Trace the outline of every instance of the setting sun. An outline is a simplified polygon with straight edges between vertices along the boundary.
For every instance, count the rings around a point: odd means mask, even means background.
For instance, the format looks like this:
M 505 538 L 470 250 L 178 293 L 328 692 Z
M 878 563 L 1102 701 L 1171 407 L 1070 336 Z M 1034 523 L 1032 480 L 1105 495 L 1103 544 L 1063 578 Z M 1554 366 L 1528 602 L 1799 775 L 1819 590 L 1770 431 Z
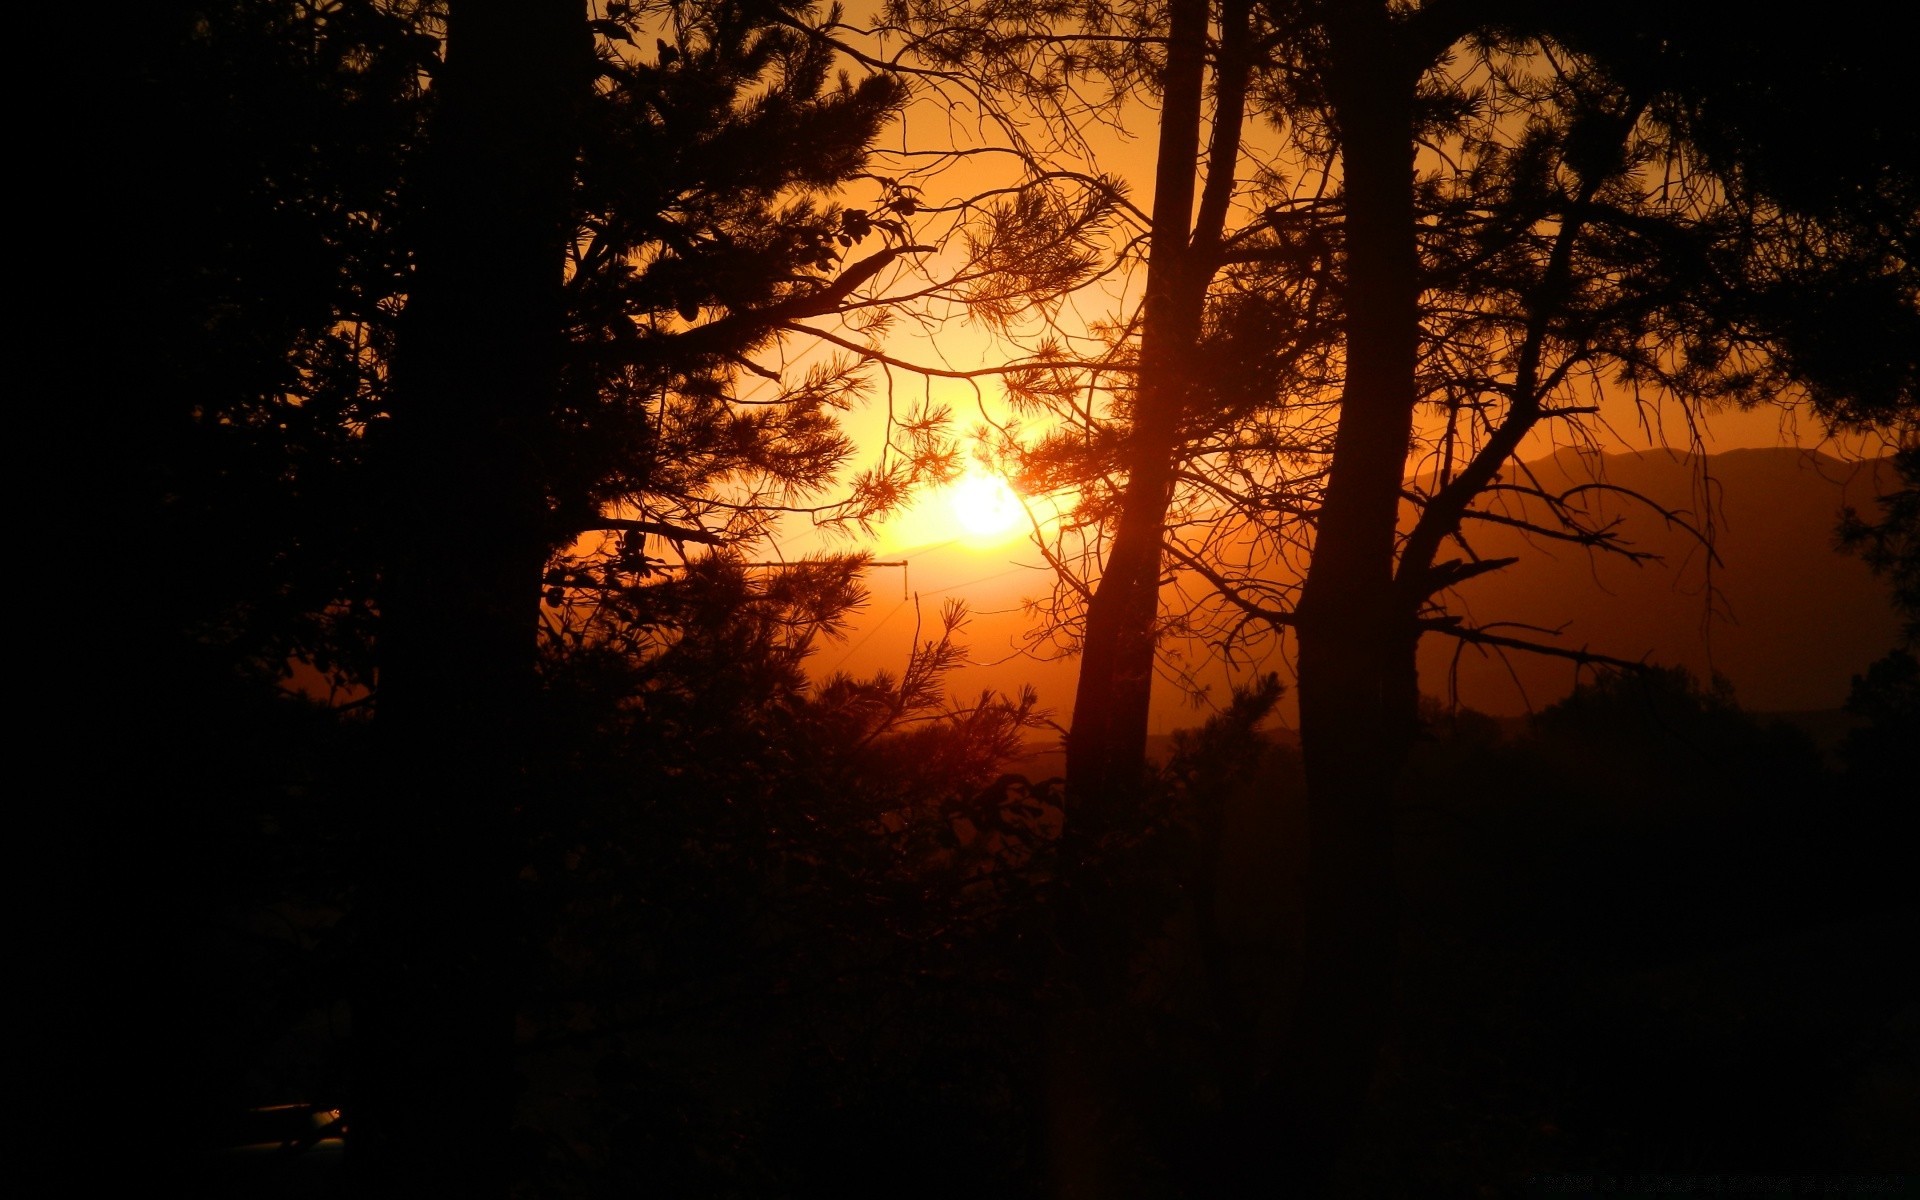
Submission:
M 1024 512 L 1019 500 L 1003 477 L 975 468 L 949 488 L 949 504 L 954 518 L 967 535 L 978 538 L 996 537 L 1011 532 L 1021 524 Z

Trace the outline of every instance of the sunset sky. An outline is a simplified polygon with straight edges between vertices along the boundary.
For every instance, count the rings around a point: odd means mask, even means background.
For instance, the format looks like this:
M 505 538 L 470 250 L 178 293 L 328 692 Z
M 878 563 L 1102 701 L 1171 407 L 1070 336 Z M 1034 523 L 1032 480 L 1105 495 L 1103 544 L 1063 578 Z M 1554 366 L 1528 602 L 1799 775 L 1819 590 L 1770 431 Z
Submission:
M 1885 947 L 1913 942 L 1914 576 L 1920 146 L 1894 121 L 1903 64 L 1866 4 L 1781 26 L 1724 0 L 1473 5 L 1442 0 L 848 0 L 475 1 L 210 0 L 141 8 L 96 157 L 115 174 L 111 277 L 128 312 L 67 410 L 77 439 L 114 438 L 132 469 L 99 477 L 126 598 L 70 684 L 59 727 L 113 745 L 66 799 L 54 948 L 28 988 L 78 1019 L 54 1032 L 79 1136 L 113 1135 L 136 1187 L 192 1195 L 1220 1200 L 1263 1188 L 1286 1196 L 1531 1195 L 1555 1172 L 1750 1172 L 1775 1192 L 1910 1166 L 1912 992 Z M 101 1123 L 101 1091 L 165 1096 L 165 1118 Z
M 955 684 L 956 695 L 1032 682 L 1062 721 L 1071 703 L 1075 664 L 1056 642 L 1033 638 L 1034 617 L 1022 605 L 1048 595 L 1054 580 L 1032 540 L 1034 524 L 1046 530 L 1072 497 L 1012 495 L 993 475 L 989 456 L 970 433 L 1019 425 L 999 381 L 990 374 L 971 379 L 919 375 L 910 370 L 876 365 L 869 404 L 846 415 L 846 426 L 861 447 L 857 468 L 879 462 L 889 418 L 922 405 L 947 408 L 969 465 L 956 483 L 924 489 L 912 503 L 879 524 L 872 534 L 821 533 L 803 519 L 788 520 L 771 551 L 783 560 L 823 550 L 866 549 L 884 563 L 869 575 L 870 600 L 842 644 L 826 646 L 815 658 L 815 671 L 899 669 L 915 632 L 915 614 L 929 626 L 946 599 L 964 599 L 976 615 L 967 635 L 979 665 Z M 874 173 L 915 183 L 927 208 L 913 223 L 915 238 L 938 248 L 889 281 L 896 296 L 953 268 L 964 247 L 956 225 L 961 200 L 1012 182 L 1013 159 L 993 149 L 1006 144 L 1006 131 L 950 86 L 924 90 L 871 165 Z M 1599 417 L 1586 425 L 1587 445 L 1606 453 L 1701 450 L 1708 453 L 1793 446 L 1851 461 L 1889 453 L 1892 447 L 1865 437 L 1831 440 L 1816 420 L 1784 408 L 1720 411 L 1696 423 L 1672 403 L 1639 407 L 1626 395 L 1601 388 Z M 1150 207 L 1157 112 L 1135 99 L 1110 120 L 1016 115 L 1021 135 L 1051 150 L 1064 164 L 1120 176 L 1133 205 Z M 1023 356 L 1020 344 L 998 337 L 950 300 L 929 299 L 913 306 L 877 343 L 894 359 L 951 373 L 990 370 Z M 1117 318 L 1137 302 L 1142 271 L 1104 278 L 1075 296 L 1056 316 L 1064 330 Z M 1195 722 L 1204 712 L 1163 681 L 1156 691 L 1154 725 L 1161 731 Z M 1688 654 L 1695 667 L 1709 666 L 1716 623 L 1725 642 L 1726 615 L 1707 620 L 1704 606 Z M 1550 423 L 1522 445 L 1522 460 L 1546 459 L 1565 446 L 1564 430 Z M 779 351 L 790 370 L 834 351 L 796 336 Z M 1845 665 L 1813 691 L 1833 705 L 1843 698 Z M 1251 127 L 1243 165 L 1270 151 L 1271 133 Z M 1168 644 L 1169 657 L 1196 666 L 1208 658 L 1205 647 Z M 1503 703 L 1509 710 L 1544 701 L 1533 692 L 1511 687 Z M 1723 552 L 1761 554 L 1769 548 L 1750 540 L 1723 542 Z M 1835 566 L 1861 587 L 1872 589 L 1857 561 Z M 1684 591 L 1682 562 L 1673 564 L 1665 585 Z M 841 325 L 834 332 L 852 342 L 863 339 L 861 329 Z M 1212 669 L 1214 696 L 1224 693 L 1225 676 Z M 1658 565 L 1637 572 L 1641 583 L 1660 574 Z M 1260 662 L 1249 669 L 1286 668 L 1284 662 Z M 863 6 L 855 6 L 850 25 L 860 25 Z M 1029 437 L 1037 427 L 1029 416 L 1022 430 Z M 1651 647 L 1622 648 L 1631 657 Z
M 1002 333 L 980 319 L 947 281 L 968 259 L 966 222 L 1020 180 L 1018 156 L 1006 152 L 1015 131 L 1062 169 L 1116 176 L 1135 210 L 1151 207 L 1157 111 L 1135 97 L 1111 112 L 983 112 L 970 95 L 946 83 L 922 80 L 922 89 L 869 162 L 871 175 L 912 186 L 923 208 L 909 222 L 913 241 L 928 248 L 882 274 L 876 294 L 898 302 L 884 330 L 864 325 L 872 309 L 813 324 L 826 338 L 795 334 L 764 353 L 761 364 L 790 378 L 859 344 L 876 348 L 893 361 L 870 363 L 867 400 L 841 416 L 857 448 L 844 476 L 885 462 L 890 423 L 925 409 L 945 409 L 963 466 L 954 482 L 923 488 L 870 530 L 818 527 L 803 514 L 783 518 L 771 543 L 754 552 L 778 562 L 824 552 L 867 551 L 880 563 L 868 574 L 869 603 L 853 617 L 845 639 L 823 645 L 811 663 L 814 673 L 899 671 L 918 629 L 925 635 L 948 600 L 963 600 L 974 615 L 964 635 L 976 663 L 951 682 L 956 699 L 1030 683 L 1061 724 L 1070 713 L 1077 663 L 1068 637 L 1046 631 L 1033 606 L 1052 595 L 1057 581 L 1036 543 L 1074 503 L 1072 495 L 1019 495 L 998 475 L 990 441 L 1006 435 L 1030 442 L 1048 417 L 1015 411 L 995 370 L 1029 355 L 1038 338 L 1050 332 L 1075 342 L 1088 328 L 1125 318 L 1139 303 L 1145 272 L 1141 264 L 1104 274 L 1048 313 L 1027 313 Z M 1788 635 L 1786 629 L 1714 608 L 1703 595 L 1693 548 L 1672 545 L 1671 561 L 1634 569 L 1624 585 L 1611 578 L 1619 563 L 1559 576 L 1566 552 L 1523 546 L 1521 565 L 1501 574 L 1502 586 L 1555 590 L 1532 610 L 1542 621 L 1558 607 L 1589 606 L 1581 627 L 1562 634 L 1594 649 L 1684 663 L 1703 674 L 1724 665 L 1728 645 Z M 1785 405 L 1693 415 L 1675 403 L 1635 398 L 1604 382 L 1579 386 L 1579 402 L 1599 406 L 1574 441 L 1564 423 L 1545 422 L 1522 443 L 1520 460 L 1541 462 L 1570 447 L 1609 454 L 1724 452 L 1791 447 L 1852 463 L 1890 454 L 1892 445 L 1871 436 L 1831 437 L 1816 418 Z M 1291 675 L 1284 640 L 1226 671 L 1205 643 L 1168 639 L 1152 712 L 1158 733 L 1195 723 L 1225 697 L 1230 683 L 1268 669 Z M 1467 703 L 1510 713 L 1553 700 L 1574 678 L 1564 664 L 1502 662 L 1471 654 L 1462 669 Z M 1866 598 L 1851 625 L 1883 643 L 1892 634 L 1893 620 L 1863 565 L 1824 548 L 1840 503 L 1870 503 L 1857 482 L 1830 480 L 1831 488 L 1812 497 L 1824 526 L 1798 535 L 1852 592 Z M 1657 643 L 1605 646 L 1608 597 L 1623 585 L 1641 598 L 1617 611 L 1666 605 L 1672 619 Z M 1842 702 L 1849 673 L 1865 665 L 1848 659 L 1802 673 L 1804 686 L 1763 689 L 1750 702 L 1829 708 Z M 1782 550 L 1749 520 L 1744 528 L 1721 532 L 1720 551 L 1735 574 Z M 1430 636 L 1423 650 L 1423 687 L 1432 694 L 1447 691 L 1454 647 Z M 1250 121 L 1241 170 L 1283 162 L 1272 130 Z M 856 6 L 842 38 L 878 54 L 886 46 L 856 29 L 869 6 Z M 878 182 L 848 187 L 840 201 L 853 207 L 875 201 Z M 738 383 L 745 398 L 771 398 L 778 385 L 745 376 Z M 1124 213 L 1109 237 L 1114 251 L 1143 228 Z M 1184 672 L 1209 691 L 1199 702 L 1170 678 Z M 847 251 L 845 265 L 874 249 L 868 242 Z M 829 505 L 838 495 L 830 490 L 807 501 Z M 1414 455 L 1408 476 L 1425 469 Z

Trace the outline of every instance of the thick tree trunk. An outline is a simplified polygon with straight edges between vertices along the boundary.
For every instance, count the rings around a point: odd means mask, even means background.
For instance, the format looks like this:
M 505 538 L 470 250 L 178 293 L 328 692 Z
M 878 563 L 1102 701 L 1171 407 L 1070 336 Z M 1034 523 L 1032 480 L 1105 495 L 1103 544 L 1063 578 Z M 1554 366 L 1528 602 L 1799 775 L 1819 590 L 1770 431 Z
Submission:
M 1366 1094 L 1389 1000 L 1394 937 L 1394 793 L 1417 726 L 1416 628 L 1394 585 L 1396 524 L 1416 397 L 1417 265 L 1412 184 L 1412 71 L 1397 67 L 1384 4 L 1340 6 L 1329 24 L 1332 90 L 1343 163 L 1348 277 L 1345 392 L 1326 498 L 1299 610 L 1301 736 L 1308 791 L 1307 928 L 1295 1032 L 1279 1094 L 1285 1163 L 1310 1193 L 1322 1186 Z
M 416 276 L 396 356 L 393 428 L 387 449 L 392 523 L 383 593 L 377 721 L 383 750 L 382 808 L 370 815 L 371 876 L 358 910 L 360 956 L 354 1010 L 355 1071 L 349 1118 L 354 1176 L 365 1195 L 500 1195 L 512 1102 L 513 988 L 507 973 L 513 850 L 506 826 L 525 786 L 540 573 L 546 553 L 546 500 L 536 455 L 554 403 L 563 336 L 561 294 L 577 98 L 586 84 L 587 38 L 580 0 L 455 0 L 424 188 Z
M 1205 284 L 1191 245 L 1208 17 L 1207 0 L 1175 0 L 1170 14 L 1168 65 L 1158 144 L 1145 317 L 1125 458 L 1126 484 L 1111 549 L 1089 605 L 1067 755 L 1070 820 L 1084 827 L 1138 792 L 1143 771 L 1154 658 L 1163 533 L 1185 387 L 1200 326 Z
M 1141 791 L 1155 649 L 1163 532 L 1187 378 L 1200 326 L 1206 279 L 1195 269 L 1192 237 L 1209 0 L 1174 0 L 1169 17 L 1169 50 L 1158 147 L 1145 313 L 1123 465 L 1126 479 L 1113 541 L 1090 603 L 1067 753 L 1068 813 L 1062 843 L 1063 876 L 1070 893 L 1053 968 L 1054 1005 L 1047 1034 L 1047 1101 L 1053 1194 L 1065 1200 L 1095 1200 L 1139 1193 L 1143 1137 L 1116 1068 L 1126 1049 L 1116 1045 L 1098 1014 L 1119 998 L 1083 981 L 1113 977 L 1088 957 L 1116 951 L 1100 927 L 1106 915 L 1081 887 L 1079 865 L 1100 835 L 1133 809 Z

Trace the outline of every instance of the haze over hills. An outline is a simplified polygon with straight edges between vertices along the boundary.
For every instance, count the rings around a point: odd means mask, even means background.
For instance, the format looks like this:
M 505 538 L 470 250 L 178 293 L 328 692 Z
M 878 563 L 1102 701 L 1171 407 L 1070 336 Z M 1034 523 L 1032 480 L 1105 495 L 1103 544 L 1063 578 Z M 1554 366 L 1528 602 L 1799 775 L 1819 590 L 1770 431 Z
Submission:
M 1893 646 L 1898 632 L 1887 589 L 1856 556 L 1835 549 L 1835 531 L 1843 504 L 1872 512 L 1878 496 L 1895 486 L 1888 458 L 1852 464 L 1798 448 L 1734 450 L 1703 457 L 1656 452 L 1607 455 L 1592 463 L 1569 451 L 1528 465 L 1542 488 L 1556 492 L 1595 478 L 1643 497 L 1653 505 L 1619 494 L 1585 492 L 1591 512 L 1621 521 L 1620 530 L 1633 549 L 1660 556 L 1639 564 L 1496 525 L 1469 530 L 1472 546 L 1482 557 L 1519 556 L 1515 566 L 1464 583 L 1454 608 L 1481 621 L 1514 621 L 1561 630 L 1551 642 L 1629 659 L 1685 666 L 1704 679 L 1716 671 L 1729 678 L 1742 705 L 1757 712 L 1826 709 L 1844 704 L 1851 677 Z M 1526 654 L 1488 655 L 1471 650 L 1458 655 L 1457 683 L 1461 702 L 1490 713 L 1515 713 L 1559 699 L 1573 685 L 1573 664 Z M 1457 647 L 1450 638 L 1424 638 L 1420 663 L 1424 690 L 1443 694 Z M 1713 554 L 1682 524 L 1662 518 L 1655 505 L 1711 537 Z
M 1812 451 L 1788 447 L 1732 450 L 1700 457 L 1666 450 L 1584 456 L 1568 450 L 1526 465 L 1540 489 L 1557 492 L 1598 480 L 1642 498 L 1590 489 L 1579 493 L 1587 514 L 1610 521 L 1632 549 L 1659 557 L 1636 563 L 1499 525 L 1476 521 L 1466 533 L 1474 552 L 1484 558 L 1517 556 L 1519 563 L 1462 584 L 1451 608 L 1478 623 L 1511 622 L 1559 631 L 1554 637 L 1509 626 L 1499 631 L 1636 661 L 1685 666 L 1704 679 L 1715 671 L 1729 679 L 1745 708 L 1773 712 L 1835 709 L 1844 703 L 1851 677 L 1893 646 L 1898 632 L 1887 589 L 1857 557 L 1835 549 L 1835 530 L 1844 504 L 1868 511 L 1895 484 L 1889 459 L 1848 462 Z M 873 597 L 843 643 L 822 647 L 816 670 L 898 670 L 912 637 L 917 606 L 923 638 L 935 628 L 941 605 L 950 597 L 965 598 L 974 614 L 964 636 L 976 663 L 952 680 L 955 699 L 1031 682 L 1062 725 L 1069 718 L 1077 659 L 1033 659 L 1018 652 L 1031 621 L 1021 601 L 1045 593 L 1050 581 L 1033 549 L 1018 541 L 984 551 L 954 541 L 886 555 L 909 566 L 877 570 L 870 581 Z M 1520 653 L 1493 654 L 1432 634 L 1422 641 L 1422 690 L 1495 715 L 1516 715 L 1564 697 L 1577 677 L 1572 662 Z M 1195 724 L 1208 712 L 1165 682 L 1156 689 L 1152 722 L 1156 733 Z M 1225 671 L 1202 672 L 1218 700 L 1229 693 Z M 1256 669 L 1292 673 L 1279 655 Z M 1687 528 L 1711 533 L 1712 555 Z

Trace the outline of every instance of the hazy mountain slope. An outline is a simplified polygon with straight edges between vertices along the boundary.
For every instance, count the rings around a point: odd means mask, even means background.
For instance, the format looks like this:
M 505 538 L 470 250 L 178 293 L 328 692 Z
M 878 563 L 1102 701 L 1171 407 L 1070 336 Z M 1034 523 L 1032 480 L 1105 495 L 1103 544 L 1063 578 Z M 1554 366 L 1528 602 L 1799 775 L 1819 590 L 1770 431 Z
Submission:
M 1618 494 L 1584 493 L 1589 512 L 1622 522 L 1619 528 L 1634 548 L 1660 557 L 1638 565 L 1501 526 L 1475 523 L 1468 536 L 1475 552 L 1485 557 L 1519 555 L 1519 564 L 1462 585 L 1453 607 L 1481 622 L 1510 621 L 1563 629 L 1553 643 L 1727 675 L 1745 707 L 1761 710 L 1828 709 L 1844 702 L 1850 677 L 1893 646 L 1897 628 L 1885 588 L 1858 559 L 1834 549 L 1834 532 L 1843 503 L 1868 508 L 1893 482 L 1888 462 L 1849 463 L 1795 449 L 1733 450 L 1704 458 L 1655 451 L 1585 459 L 1569 451 L 1528 465 L 1542 489 L 1560 491 L 1594 479 L 1630 490 L 1712 537 L 1713 555 L 1680 524 L 1666 521 L 1646 503 Z M 1462 702 L 1489 712 L 1515 712 L 1565 694 L 1575 675 L 1570 663 L 1526 655 L 1487 656 L 1470 648 L 1458 657 L 1457 685 Z M 1429 637 L 1420 656 L 1425 691 L 1445 693 L 1457 645 L 1452 638 Z

